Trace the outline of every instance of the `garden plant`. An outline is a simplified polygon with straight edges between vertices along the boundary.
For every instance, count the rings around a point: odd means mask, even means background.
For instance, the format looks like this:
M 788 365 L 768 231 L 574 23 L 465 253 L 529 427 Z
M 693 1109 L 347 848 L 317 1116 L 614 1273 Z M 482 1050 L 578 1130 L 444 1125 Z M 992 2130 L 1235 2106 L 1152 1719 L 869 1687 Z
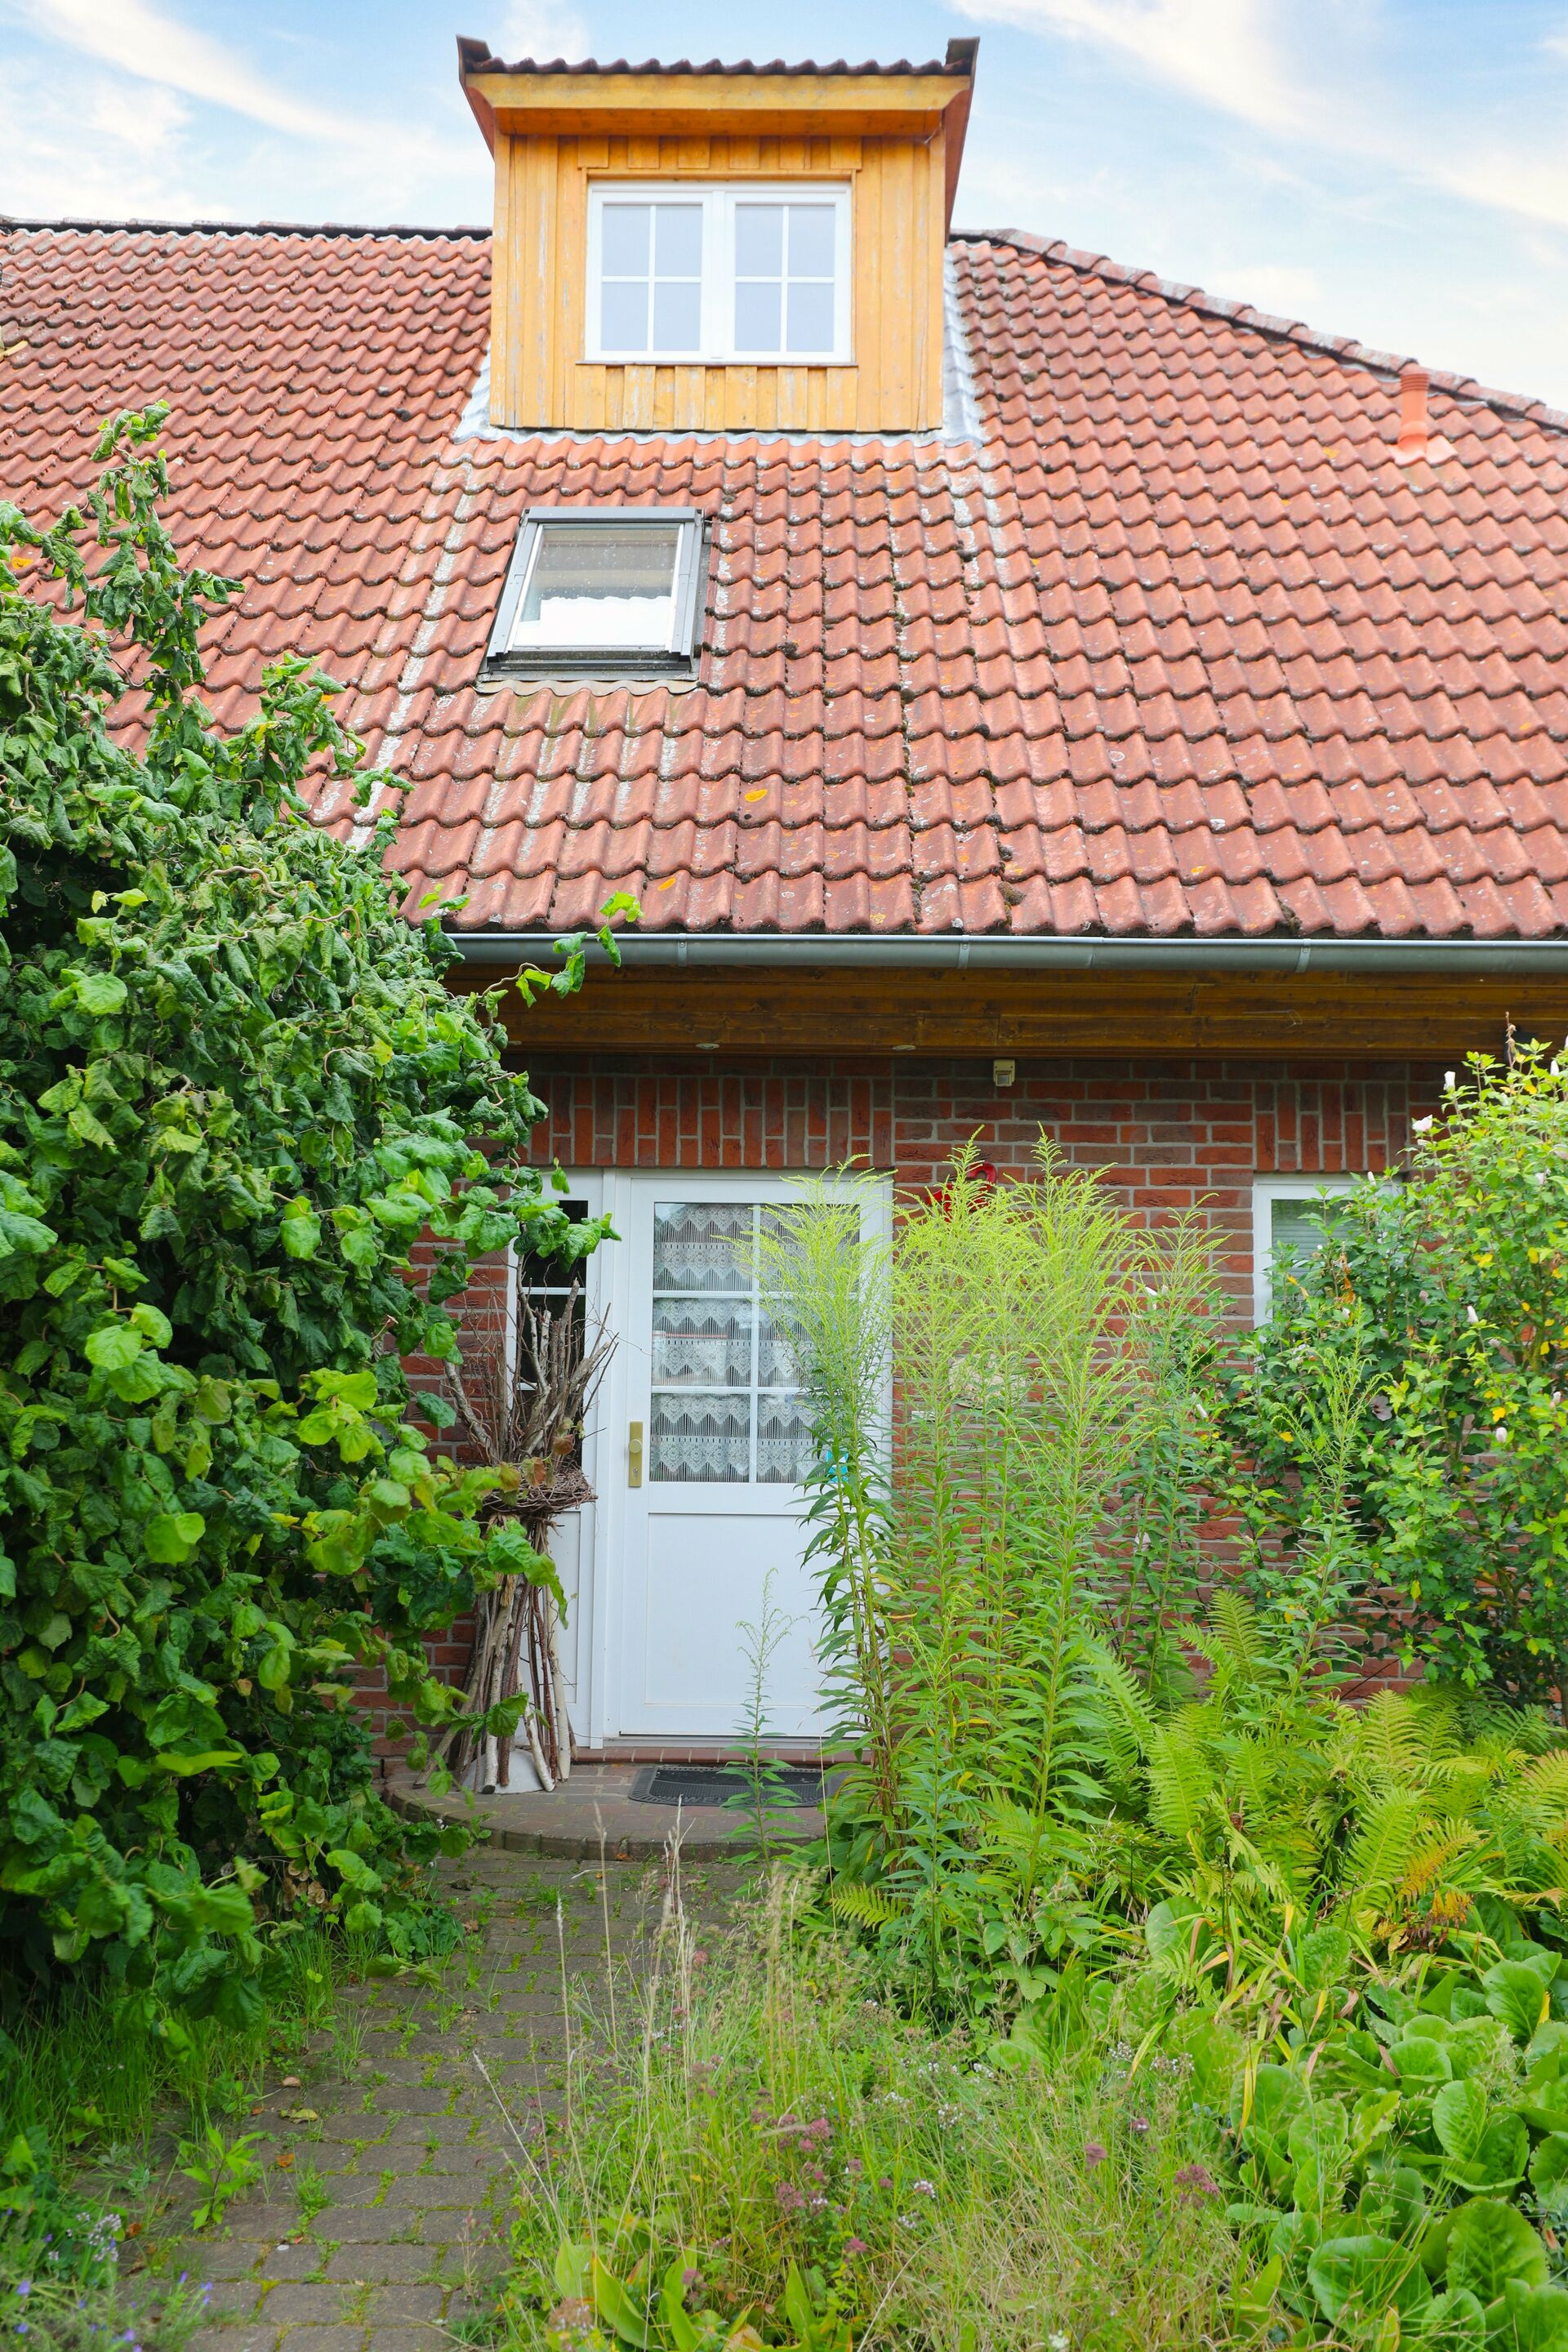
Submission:
M 40 2001 L 65 2047 L 105 2018 L 147 2085 L 202 2077 L 204 2038 L 262 2039 L 303 1922 L 331 1922 L 366 1968 L 395 1968 L 451 1943 L 457 1929 L 427 1893 L 430 1858 L 467 1834 L 401 1822 L 372 1790 L 368 1732 L 352 1705 L 354 1676 L 375 1667 L 409 1727 L 442 1727 L 458 1701 L 428 1670 L 422 1643 L 499 1577 L 551 1575 L 513 1519 L 479 1516 L 497 1474 L 461 1469 L 429 1440 L 451 1413 L 440 1397 L 412 1395 L 402 1360 L 451 1356 L 452 1312 L 477 1255 L 515 1242 L 570 1259 L 595 1246 L 603 1227 L 571 1224 L 523 1150 L 539 1105 L 502 1060 L 493 1002 L 449 993 L 436 919 L 405 920 L 383 866 L 397 793 L 332 713 L 333 684 L 299 657 L 271 663 L 246 720 L 221 727 L 203 701 L 202 634 L 238 585 L 181 563 L 159 512 L 168 487 L 155 408 L 105 427 L 97 491 L 47 527 L 0 503 L 0 2055 L 15 2066 Z M 12 2075 L 4 2101 L 0 2241 L 27 2232 L 68 2152 Z M 312 824 L 300 790 L 312 773 L 380 813 L 353 842 Z M 581 977 L 581 944 L 568 941 L 565 963 L 548 985 Z M 430 1240 L 428 1276 L 415 1280 L 411 1245 Z
M 762 1247 L 768 1304 L 800 1360 L 819 1440 L 807 1525 L 825 1607 L 839 1751 L 850 1759 L 819 1851 L 774 1873 L 771 1897 L 700 1968 L 677 1924 L 641 2041 L 542 2153 L 521 2204 L 506 2326 L 521 2343 L 1111 2347 L 1136 2342 L 1419 2346 L 1449 2352 L 1568 2352 L 1568 1771 L 1556 1559 L 1565 1509 L 1556 1361 L 1567 1297 L 1558 1198 L 1568 1155 L 1568 1094 L 1548 1055 L 1523 1051 L 1451 1089 L 1401 1186 L 1366 1186 L 1289 1280 L 1264 1332 L 1226 1337 L 1199 1231 L 1143 1232 L 1100 1182 L 1050 1156 L 1031 1181 L 999 1185 L 967 1154 L 941 1191 L 899 1202 L 890 1238 L 863 1242 L 840 1177 L 780 1213 Z M 1366 1678 L 1401 1655 L 1426 1671 L 1405 1688 Z

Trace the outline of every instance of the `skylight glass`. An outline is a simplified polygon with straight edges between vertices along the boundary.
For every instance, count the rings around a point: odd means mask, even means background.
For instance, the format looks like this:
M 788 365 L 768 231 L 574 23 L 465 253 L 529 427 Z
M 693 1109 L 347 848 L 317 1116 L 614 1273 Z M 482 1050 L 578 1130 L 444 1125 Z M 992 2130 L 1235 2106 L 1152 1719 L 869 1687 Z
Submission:
M 510 637 L 511 649 L 666 648 L 672 636 L 680 526 L 551 523 L 539 527 L 535 551 Z
M 485 680 L 497 684 L 505 677 L 691 677 L 695 672 L 706 583 L 704 515 L 695 508 L 582 507 L 532 508 L 524 516 L 499 603 L 486 657 Z

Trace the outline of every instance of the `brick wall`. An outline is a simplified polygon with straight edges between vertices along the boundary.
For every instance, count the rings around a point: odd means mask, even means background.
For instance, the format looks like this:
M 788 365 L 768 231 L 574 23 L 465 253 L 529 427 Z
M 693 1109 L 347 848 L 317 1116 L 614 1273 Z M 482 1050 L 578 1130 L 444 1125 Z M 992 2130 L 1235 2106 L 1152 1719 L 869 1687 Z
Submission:
M 1203 1205 L 1222 1236 L 1226 1279 L 1240 1312 L 1251 1298 L 1251 1181 L 1256 1174 L 1382 1171 L 1403 1154 L 1412 1117 L 1435 1105 L 1442 1072 L 1429 1067 L 1079 1061 L 1017 1062 L 1014 1085 L 998 1087 L 991 1063 L 889 1057 L 872 1063 L 828 1062 L 812 1071 L 795 1061 L 733 1066 L 699 1059 L 654 1066 L 627 1056 L 566 1067 L 531 1063 L 531 1081 L 550 1112 L 533 1134 L 534 1157 L 567 1167 L 816 1169 L 857 1156 L 911 1186 L 935 1183 L 953 1150 L 973 1137 L 983 1156 L 1007 1172 L 1025 1172 L 1042 1128 L 1074 1165 L 1101 1168 L 1142 1215 Z
M 1221 1236 L 1223 1276 L 1237 1314 L 1249 1313 L 1252 1295 L 1252 1180 L 1256 1175 L 1381 1171 L 1400 1160 L 1413 1118 L 1436 1106 L 1442 1074 L 1436 1066 L 1184 1062 L 1019 1061 L 1010 1087 L 996 1085 L 990 1060 L 934 1060 L 910 1055 L 804 1066 L 796 1060 L 728 1066 L 710 1057 L 661 1063 L 625 1056 L 562 1065 L 531 1061 L 530 1078 L 549 1113 L 531 1138 L 535 1162 L 574 1168 L 811 1170 L 857 1159 L 891 1172 L 902 1186 L 937 1183 L 953 1150 L 971 1139 L 1003 1172 L 1026 1173 L 1042 1128 L 1074 1166 L 1100 1168 L 1148 1218 L 1201 1205 Z M 483 1262 L 459 1301 L 466 1352 L 503 1344 L 507 1278 L 503 1259 Z M 437 1668 L 455 1675 L 467 1660 L 467 1629 L 460 1625 L 431 1652 Z M 368 1677 L 360 1696 L 390 1755 L 384 1685 Z M 437 1369 L 416 1360 L 409 1368 L 417 1386 L 433 1379 Z

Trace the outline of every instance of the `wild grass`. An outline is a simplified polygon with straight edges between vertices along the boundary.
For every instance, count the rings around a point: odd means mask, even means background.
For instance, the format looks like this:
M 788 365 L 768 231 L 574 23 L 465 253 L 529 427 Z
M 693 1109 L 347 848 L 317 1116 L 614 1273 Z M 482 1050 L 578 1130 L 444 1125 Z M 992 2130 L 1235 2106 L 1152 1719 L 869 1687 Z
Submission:
M 1034 2352 L 1068 2343 L 1088 2352 L 1155 2352 L 1247 2336 L 1232 2310 L 1237 2256 L 1215 2184 L 1184 2143 L 1173 2079 L 1158 2074 L 1129 2081 L 1129 2051 L 1093 2028 L 1054 2066 L 998 2064 L 965 2032 L 937 2031 L 890 2008 L 868 1961 L 839 1935 L 809 1928 L 810 1880 L 775 1871 L 764 1898 L 733 1928 L 700 1935 L 676 1900 L 668 1908 L 651 1971 L 622 1981 L 614 2023 L 603 2001 L 573 2021 L 573 2095 L 554 2125 L 519 2118 L 518 2210 L 500 2323 L 503 2343 L 519 2347 L 569 2341 L 585 2314 L 561 2292 L 561 2250 L 595 2256 L 663 2344 L 656 2296 L 674 2266 L 689 2312 L 755 2326 L 769 2342 L 798 2340 L 788 2301 L 792 2264 L 816 2305 L 816 2343 L 846 2322 L 858 2352 L 919 2347 L 921 2352 Z
M 214 2128 L 227 2141 L 259 2094 L 268 2071 L 332 2058 L 347 2069 L 357 2049 L 358 2021 L 342 1997 L 365 1967 L 370 1952 L 335 1928 L 309 1923 L 274 1934 L 265 1972 L 267 1998 L 258 2023 L 246 2030 L 156 2003 L 150 2029 L 129 2031 L 121 2009 L 100 1989 L 57 1989 L 26 1997 L 11 1983 L 0 2034 L 0 2285 L 11 2288 L 26 2277 L 36 2293 L 66 2294 L 60 2325 L 73 2313 L 72 2294 L 112 2294 L 121 2256 L 130 2239 L 148 2231 L 177 2173 L 183 2142 Z

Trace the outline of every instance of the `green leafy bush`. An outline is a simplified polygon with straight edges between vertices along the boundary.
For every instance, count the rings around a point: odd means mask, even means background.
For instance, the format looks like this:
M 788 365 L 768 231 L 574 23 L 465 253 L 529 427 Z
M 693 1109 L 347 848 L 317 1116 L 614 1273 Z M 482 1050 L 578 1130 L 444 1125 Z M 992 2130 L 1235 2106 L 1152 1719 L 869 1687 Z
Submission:
M 1568 1076 L 1542 1047 L 1523 1047 L 1505 1067 L 1473 1056 L 1468 1081 L 1447 1090 L 1441 1116 L 1417 1133 L 1408 1174 L 1398 1184 L 1367 1185 L 1335 1202 L 1327 1245 L 1280 1282 L 1272 1319 L 1231 1385 L 1225 1418 L 1238 1454 L 1259 1470 L 1237 1494 L 1264 1544 L 1292 1537 L 1304 1464 L 1302 1441 L 1325 1381 L 1353 1352 L 1367 1370 L 1352 1484 L 1366 1589 L 1357 1612 L 1410 1663 L 1445 1678 L 1562 1706 L 1568 1643 Z
M 1170 1619 L 1191 1600 L 1199 1561 L 1194 1499 L 1208 1444 L 1197 1389 L 1213 1338 L 1214 1284 L 1206 1235 L 1189 1219 L 1143 1230 L 1096 1178 L 1061 1164 L 1043 1139 L 1032 1179 L 997 1185 L 967 1152 L 938 1194 L 900 1196 L 889 1239 L 832 1182 L 776 1213 L 761 1249 L 763 1290 L 803 1368 L 818 1450 L 809 1482 L 809 1549 L 823 1596 L 830 1696 L 844 1740 L 861 1755 L 831 1809 L 837 1902 L 922 1970 L 929 1997 L 971 2001 L 979 1984 L 1007 2006 L 1022 1985 L 1045 1987 L 1074 1947 L 1097 1938 L 1101 1823 L 1115 1788 L 1136 1775 L 1112 1640 L 1153 1686 L 1182 1672 Z
M 403 1830 L 370 1790 L 366 1737 L 352 1715 L 348 1676 L 365 1662 L 384 1664 L 394 1698 L 418 1723 L 437 1723 L 454 1702 L 428 1674 L 420 1643 L 499 1571 L 546 1574 L 511 1523 L 488 1530 L 476 1514 L 494 1479 L 440 1459 L 413 1418 L 402 1356 L 450 1354 L 456 1328 L 443 1303 L 464 1286 L 474 1256 L 511 1242 L 574 1255 L 601 1230 L 572 1226 L 521 1155 L 537 1103 L 504 1066 L 485 1003 L 447 993 L 439 935 L 399 918 L 381 866 L 387 819 L 357 846 L 312 825 L 297 789 L 313 766 L 364 803 L 359 745 L 331 716 L 332 686 L 295 657 L 268 667 L 253 718 L 225 731 L 200 702 L 199 628 L 236 584 L 180 566 L 157 513 L 167 484 L 154 409 L 106 428 L 100 490 L 47 530 L 0 505 L 0 1955 L 40 1972 L 96 1967 L 132 2016 L 152 2016 L 152 1996 L 244 2024 L 260 2007 L 258 1925 L 306 1902 L 405 1951 L 421 1932 L 409 1894 L 432 1835 Z M 127 646 L 140 704 L 134 746 L 111 641 Z M 409 1245 L 425 1230 L 437 1244 L 427 1291 L 413 1280 Z

